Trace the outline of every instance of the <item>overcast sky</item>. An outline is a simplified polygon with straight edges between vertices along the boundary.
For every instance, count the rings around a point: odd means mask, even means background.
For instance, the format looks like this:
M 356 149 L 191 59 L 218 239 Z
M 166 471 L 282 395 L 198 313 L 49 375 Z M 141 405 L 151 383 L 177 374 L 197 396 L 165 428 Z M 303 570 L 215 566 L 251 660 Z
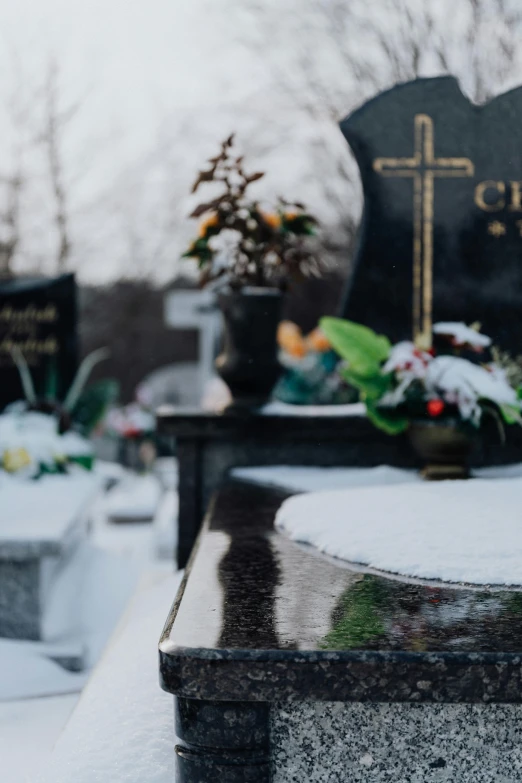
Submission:
M 250 12 L 255 0 L 0 0 L 0 177 L 8 172 L 16 139 L 5 112 L 5 102 L 39 84 L 51 53 L 61 66 L 63 105 L 83 101 L 62 149 L 74 202 L 71 206 L 75 264 L 84 279 L 106 281 L 149 263 L 145 273 L 164 279 L 170 277 L 186 239 L 194 229 L 186 219 L 186 197 L 197 166 L 212 153 L 223 136 L 238 128 L 254 164 L 268 171 L 259 188 L 267 194 L 301 198 L 324 220 L 330 208 L 324 197 L 322 181 L 339 190 L 341 210 L 360 210 L 356 168 L 351 185 L 336 174 L 337 161 L 351 156 L 332 113 L 318 103 L 313 121 L 299 108 L 299 96 L 311 88 L 303 76 L 303 55 L 314 80 L 318 76 L 326 91 L 331 85 L 344 95 L 337 108 L 340 113 L 353 109 L 347 85 L 358 86 L 348 66 L 337 59 L 329 30 L 322 29 L 318 7 L 334 0 L 263 0 L 261 4 L 268 23 L 252 47 L 257 20 Z M 30 160 L 32 189 L 23 210 L 37 226 L 31 225 L 29 265 L 33 256 L 40 270 L 52 273 L 54 238 L 46 208 L 44 160 Z M 410 5 L 427 3 L 440 14 L 445 36 L 454 38 L 452 71 L 465 78 L 470 64 L 459 64 L 459 52 L 464 49 L 458 35 L 465 0 L 411 0 Z M 478 53 L 487 66 L 496 54 L 487 50 L 489 39 L 498 48 L 491 24 L 502 25 L 502 19 L 487 19 Z M 386 0 L 345 0 L 351 7 L 356 2 L 379 21 L 391 3 Z M 362 59 L 375 50 L 351 25 L 345 32 L 352 46 L 360 46 Z M 439 74 L 441 65 L 431 66 L 428 59 L 422 75 Z M 318 143 L 325 140 L 323 158 L 317 157 Z M 513 67 L 512 83 L 520 82 L 520 73 Z M 339 210 L 333 221 L 344 219 Z M 311 99 L 321 96 L 317 87 Z M 387 36 L 393 27 L 385 25 Z

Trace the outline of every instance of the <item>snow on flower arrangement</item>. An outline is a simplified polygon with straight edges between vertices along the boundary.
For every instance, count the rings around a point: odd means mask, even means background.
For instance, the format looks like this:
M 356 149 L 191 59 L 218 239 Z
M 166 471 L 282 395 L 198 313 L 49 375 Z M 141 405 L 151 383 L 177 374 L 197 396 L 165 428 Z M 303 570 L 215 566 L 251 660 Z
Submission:
M 243 157 L 235 153 L 233 134 L 222 143 L 220 153 L 208 161 L 208 167 L 200 172 L 191 191 L 196 192 L 202 184 L 217 184 L 222 190 L 215 198 L 197 206 L 191 214 L 191 218 L 202 218 L 198 236 L 182 256 L 198 260 L 202 285 L 219 279 L 235 290 L 248 286 L 285 288 L 289 279 L 320 275 L 320 268 L 311 239 L 316 233 L 317 221 L 300 202 L 289 203 L 280 198 L 275 210 L 268 211 L 247 196 L 248 187 L 265 175 L 261 172 L 247 174 L 243 167 Z
M 390 434 L 398 434 L 406 430 L 411 419 L 456 420 L 477 429 L 485 412 L 491 413 L 500 421 L 508 424 L 521 423 L 521 392 L 508 379 L 508 371 L 488 357 L 492 340 L 474 327 L 469 327 L 462 323 L 438 323 L 433 326 L 434 348 L 426 351 L 407 340 L 392 346 L 387 338 L 360 324 L 334 318 L 323 318 L 320 327 L 345 363 L 341 371 L 345 379 L 360 390 L 361 397 L 366 405 L 367 415 L 376 426 Z
M 16 409 L 0 415 L 0 470 L 19 478 L 30 479 L 38 478 L 44 474 L 65 473 L 76 466 L 91 470 L 93 462 L 93 451 L 89 442 L 78 433 L 71 430 L 61 434 L 59 430 L 59 421 L 55 416 L 39 412 Z
M 19 478 L 37 478 L 46 473 L 65 473 L 77 465 L 92 470 L 94 459 L 94 452 L 87 437 L 102 419 L 107 407 L 117 394 L 117 385 L 112 381 L 100 381 L 86 388 L 86 384 L 93 367 L 108 355 L 104 348 L 92 353 L 85 358 L 63 400 L 58 400 L 56 396 L 57 379 L 55 367 L 50 365 L 43 394 L 37 394 L 29 367 L 20 351 L 13 352 L 13 358 L 20 374 L 25 399 L 10 405 L 0 417 L 0 472 L 8 473 Z

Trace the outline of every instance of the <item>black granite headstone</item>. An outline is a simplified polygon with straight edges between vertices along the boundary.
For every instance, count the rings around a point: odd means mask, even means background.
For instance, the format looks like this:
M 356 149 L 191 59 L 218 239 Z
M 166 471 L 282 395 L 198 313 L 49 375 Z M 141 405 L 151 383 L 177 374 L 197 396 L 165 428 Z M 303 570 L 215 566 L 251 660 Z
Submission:
M 480 107 L 470 103 L 453 77 L 416 80 L 396 87 L 376 97 L 343 121 L 340 126 L 356 157 L 361 173 L 366 201 L 354 269 L 343 308 L 344 316 L 368 325 L 396 341 L 430 331 L 432 321 L 480 321 L 484 330 L 502 347 L 515 353 L 522 352 L 522 88 L 513 90 Z
M 0 284 L 0 411 L 9 403 L 23 398 L 22 385 L 11 355 L 12 347 L 16 346 L 20 349 L 30 368 L 37 395 L 43 395 L 49 378 L 53 376 L 57 380 L 56 393 L 57 399 L 62 399 L 71 383 L 77 368 L 78 354 L 76 285 L 74 275 L 65 275 L 54 279 L 22 279 Z

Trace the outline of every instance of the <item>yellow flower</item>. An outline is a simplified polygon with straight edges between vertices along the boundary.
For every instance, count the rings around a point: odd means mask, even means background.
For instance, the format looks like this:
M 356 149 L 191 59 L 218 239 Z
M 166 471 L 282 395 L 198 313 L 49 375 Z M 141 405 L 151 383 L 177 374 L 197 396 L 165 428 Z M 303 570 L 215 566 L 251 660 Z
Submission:
M 275 230 L 279 229 L 281 223 L 281 219 L 279 215 L 275 213 L 262 213 L 262 216 L 265 223 Z
M 29 454 L 25 448 L 14 448 L 10 449 L 6 449 L 3 454 L 3 467 L 7 472 L 14 473 L 30 465 L 32 461 Z
M 212 213 L 201 222 L 199 229 L 199 237 L 204 238 L 209 228 L 216 226 L 218 223 L 218 216 L 216 213 Z

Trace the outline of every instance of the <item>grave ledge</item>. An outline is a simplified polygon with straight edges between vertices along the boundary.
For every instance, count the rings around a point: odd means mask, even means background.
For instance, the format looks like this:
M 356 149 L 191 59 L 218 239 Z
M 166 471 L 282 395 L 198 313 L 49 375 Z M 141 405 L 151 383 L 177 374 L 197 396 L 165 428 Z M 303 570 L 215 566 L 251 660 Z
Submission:
M 360 573 L 335 564 L 291 542 L 272 528 L 275 512 L 288 493 L 232 480 L 217 494 L 208 514 L 160 642 L 160 672 L 162 688 L 184 699 L 261 702 L 292 701 L 392 702 L 403 703 L 522 703 L 522 622 L 508 630 L 505 625 L 514 621 L 509 614 L 493 607 L 485 623 L 478 609 L 459 619 L 465 603 L 478 597 L 499 594 L 442 584 L 440 588 L 379 577 L 374 578 L 380 590 L 388 590 L 391 605 L 403 607 L 388 623 L 417 622 L 428 612 L 434 615 L 430 627 L 402 644 L 399 630 L 378 643 L 362 644 L 356 649 L 325 649 L 330 623 L 345 590 L 361 578 Z M 436 611 L 439 601 L 445 608 L 445 614 Z

